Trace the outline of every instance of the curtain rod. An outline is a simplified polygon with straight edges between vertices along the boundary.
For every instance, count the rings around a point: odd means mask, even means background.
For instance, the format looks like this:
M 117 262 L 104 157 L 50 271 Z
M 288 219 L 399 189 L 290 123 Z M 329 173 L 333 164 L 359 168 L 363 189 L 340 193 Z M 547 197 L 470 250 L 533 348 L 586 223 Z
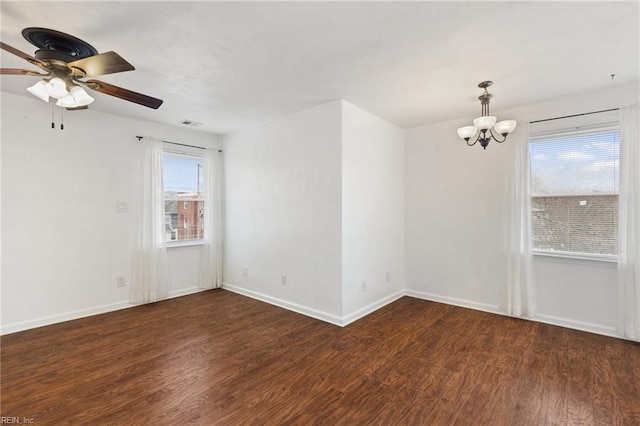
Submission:
M 551 118 L 532 121 L 528 123 L 531 124 L 542 122 L 551 121 L 561 119 L 576 117 L 581 116 L 594 114 L 607 112 L 616 111 L 620 109 L 618 108 L 614 108 L 610 109 L 604 110 L 590 112 L 571 115 L 557 117 Z
M 199 149 L 206 149 L 206 148 L 198 146 L 191 145 L 180 143 L 162 140 L 163 143 L 166 143 L 181 146 Z M 139 141 L 144 137 L 142 136 L 137 136 L 139 135 L 135 136 Z M 223 152 L 223 151 L 219 149 L 218 152 Z

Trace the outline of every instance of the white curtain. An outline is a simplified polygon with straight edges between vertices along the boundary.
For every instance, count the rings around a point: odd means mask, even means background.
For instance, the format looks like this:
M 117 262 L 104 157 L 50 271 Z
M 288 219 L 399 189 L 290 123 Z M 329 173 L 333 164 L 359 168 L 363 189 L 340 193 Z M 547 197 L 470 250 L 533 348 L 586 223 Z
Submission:
M 205 197 L 204 208 L 204 240 L 199 287 L 204 289 L 222 288 L 222 248 L 223 240 L 222 235 L 223 205 L 222 180 L 223 176 L 222 159 L 222 153 L 215 149 L 206 149 L 204 163 L 204 193 Z
M 515 147 L 514 166 L 509 177 L 510 182 L 509 199 L 508 248 L 508 263 L 506 296 L 503 301 L 503 308 L 507 315 L 532 318 L 535 314 L 535 303 L 532 274 L 532 255 L 531 251 L 532 237 L 530 183 L 530 165 L 528 137 L 513 140 Z
M 160 140 L 145 137 L 140 140 L 141 151 L 138 169 L 135 213 L 136 217 L 136 245 L 134 253 L 130 294 L 130 301 L 135 304 L 150 303 L 166 298 L 168 294 L 168 282 L 169 278 L 164 233 L 164 200 L 162 168 L 163 145 Z
M 631 107 L 622 108 L 620 115 L 620 175 L 619 198 L 619 257 L 618 270 L 619 274 L 618 297 L 618 332 L 621 336 L 635 340 L 640 341 L 640 106 L 636 105 Z

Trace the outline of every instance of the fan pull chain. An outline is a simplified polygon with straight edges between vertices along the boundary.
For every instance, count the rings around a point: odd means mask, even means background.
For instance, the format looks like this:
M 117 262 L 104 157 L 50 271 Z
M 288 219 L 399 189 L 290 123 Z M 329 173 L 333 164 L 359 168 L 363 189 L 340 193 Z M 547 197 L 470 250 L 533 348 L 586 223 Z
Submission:
M 51 103 L 52 107 L 52 117 L 51 128 L 54 129 L 55 129 L 55 107 L 54 103 Z M 60 130 L 64 130 L 64 108 L 61 108 L 61 119 Z

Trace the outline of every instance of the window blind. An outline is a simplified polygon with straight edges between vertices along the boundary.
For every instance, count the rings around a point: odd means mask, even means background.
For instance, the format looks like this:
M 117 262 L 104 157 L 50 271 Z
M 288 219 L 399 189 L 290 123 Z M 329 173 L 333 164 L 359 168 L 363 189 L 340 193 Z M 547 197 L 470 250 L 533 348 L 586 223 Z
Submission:
M 533 249 L 539 251 L 605 255 L 617 255 L 619 164 L 619 133 L 617 128 L 567 132 L 535 137 L 530 142 L 533 243 Z

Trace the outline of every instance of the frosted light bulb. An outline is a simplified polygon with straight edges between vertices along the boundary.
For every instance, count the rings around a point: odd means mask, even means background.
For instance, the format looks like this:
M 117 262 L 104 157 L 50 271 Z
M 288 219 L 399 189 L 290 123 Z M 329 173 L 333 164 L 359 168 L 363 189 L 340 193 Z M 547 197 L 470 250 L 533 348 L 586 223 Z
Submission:
M 94 98 L 87 94 L 80 86 L 75 86 L 71 89 L 70 94 L 75 101 L 76 107 L 80 106 L 84 106 L 88 105 L 94 101 Z
M 44 101 L 47 102 L 49 101 L 49 94 L 46 88 L 46 84 L 42 79 L 35 84 L 31 87 L 27 88 L 27 90 L 35 96 Z
M 482 130 L 487 130 L 493 127 L 496 122 L 497 118 L 494 116 L 484 116 L 474 119 L 474 125 L 477 129 Z
M 69 94 L 66 88 L 66 84 L 61 78 L 53 77 L 49 82 L 45 84 L 45 87 L 49 95 L 49 96 L 53 97 L 57 99 L 63 98 Z
M 494 128 L 495 128 L 496 132 L 502 135 L 505 135 L 512 132 L 516 127 L 517 124 L 515 120 L 505 120 L 495 124 Z
M 474 136 L 477 130 L 474 126 L 466 126 L 458 129 L 457 130 L 458 135 L 462 138 L 467 140 L 473 136 Z

